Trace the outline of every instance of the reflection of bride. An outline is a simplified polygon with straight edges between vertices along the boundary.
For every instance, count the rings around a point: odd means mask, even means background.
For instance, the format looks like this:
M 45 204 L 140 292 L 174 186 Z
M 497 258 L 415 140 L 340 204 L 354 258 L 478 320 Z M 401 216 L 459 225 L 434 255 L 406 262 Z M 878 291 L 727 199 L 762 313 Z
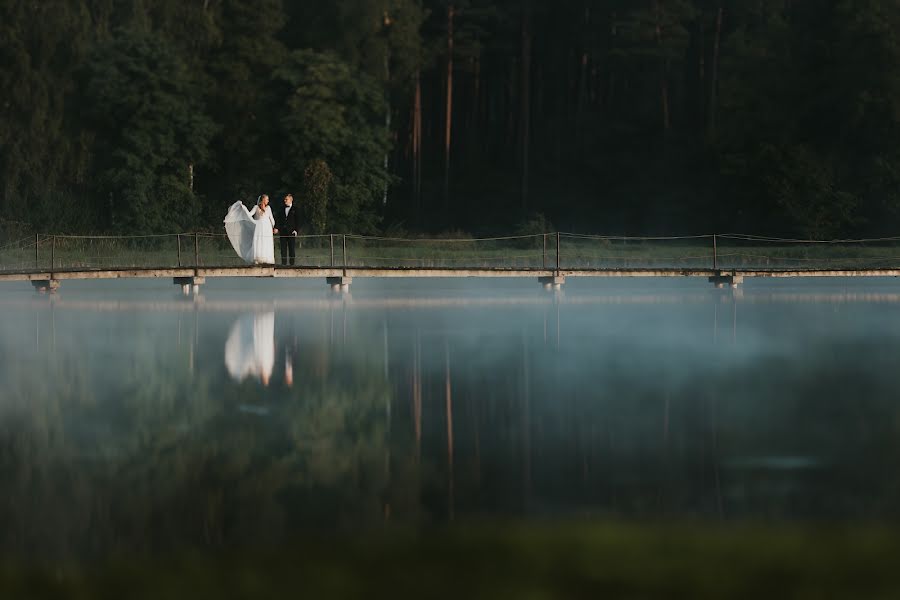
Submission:
M 232 327 L 225 345 L 225 362 L 229 373 L 234 380 L 241 381 L 249 376 L 258 376 L 264 385 L 268 385 L 273 370 L 275 359 L 275 350 L 274 331 L 275 315 L 273 311 L 264 313 L 251 313 L 241 316 Z
M 268 195 L 263 195 L 258 198 L 256 206 L 249 212 L 242 202 L 238 201 L 231 205 L 224 220 L 226 232 L 231 243 L 238 255 L 247 263 L 260 264 L 274 264 L 274 242 L 273 238 L 274 218 L 271 209 L 268 205 Z

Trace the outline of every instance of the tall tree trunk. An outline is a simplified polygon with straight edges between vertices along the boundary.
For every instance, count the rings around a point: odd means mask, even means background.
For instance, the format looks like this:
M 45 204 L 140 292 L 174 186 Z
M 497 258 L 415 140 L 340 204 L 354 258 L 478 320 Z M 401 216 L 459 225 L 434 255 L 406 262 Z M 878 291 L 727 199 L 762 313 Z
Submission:
M 525 0 L 523 11 L 521 27 L 521 54 L 520 99 L 521 103 L 520 112 L 520 131 L 521 207 L 523 211 L 527 209 L 528 203 L 529 148 L 530 138 L 530 101 L 531 83 L 530 79 L 531 59 L 531 10 L 529 0 Z
M 412 166 L 413 208 L 414 220 L 418 225 L 421 213 L 421 165 L 422 159 L 421 155 L 422 121 L 421 90 L 420 70 L 417 67 L 414 78 L 415 80 L 413 106 L 412 125 Z
M 713 46 L 708 106 L 707 111 L 707 135 L 711 138 L 715 136 L 716 124 L 716 111 L 717 99 L 718 77 L 718 64 L 723 16 L 723 7 L 720 6 L 717 11 L 714 41 Z
M 447 14 L 447 24 L 448 28 L 447 43 L 446 91 L 445 108 L 444 155 L 443 209 L 445 220 L 448 216 L 449 202 L 450 156 L 452 121 L 453 61 L 453 47 L 454 43 L 453 26 L 455 8 L 453 3 L 449 3 Z
M 385 53 L 384 59 L 385 79 L 385 98 L 386 104 L 385 111 L 385 129 L 388 135 L 391 136 L 391 120 L 390 75 L 390 54 L 388 48 Z M 382 207 L 386 206 L 388 198 L 388 183 L 386 181 L 383 189 L 382 202 Z M 389 156 L 388 151 L 384 151 L 383 166 L 387 174 L 389 167 Z

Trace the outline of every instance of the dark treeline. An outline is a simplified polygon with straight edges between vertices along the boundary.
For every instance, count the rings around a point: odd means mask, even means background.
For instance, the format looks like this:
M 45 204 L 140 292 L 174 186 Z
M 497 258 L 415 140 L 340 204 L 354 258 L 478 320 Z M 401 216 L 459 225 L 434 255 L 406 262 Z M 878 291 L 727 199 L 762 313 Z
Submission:
M 311 231 L 406 232 L 457 230 L 479 233 L 556 229 L 623 234 L 687 233 L 737 231 L 819 237 L 892 233 L 900 202 L 900 3 L 875 0 L 250 0 L 6 0 L 0 3 L 0 207 L 4 220 L 23 231 L 143 233 L 218 227 L 228 203 L 292 191 L 309 212 Z

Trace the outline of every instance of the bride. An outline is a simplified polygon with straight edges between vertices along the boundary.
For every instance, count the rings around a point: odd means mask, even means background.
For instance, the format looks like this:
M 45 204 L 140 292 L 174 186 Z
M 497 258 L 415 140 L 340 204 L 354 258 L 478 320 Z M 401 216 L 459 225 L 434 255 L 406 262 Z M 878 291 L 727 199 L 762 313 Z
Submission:
M 235 251 L 245 262 L 253 264 L 274 264 L 274 241 L 273 237 L 274 219 L 267 195 L 263 194 L 258 199 L 256 205 L 252 210 L 248 211 L 242 202 L 238 201 L 231 205 L 224 221 L 227 235 Z

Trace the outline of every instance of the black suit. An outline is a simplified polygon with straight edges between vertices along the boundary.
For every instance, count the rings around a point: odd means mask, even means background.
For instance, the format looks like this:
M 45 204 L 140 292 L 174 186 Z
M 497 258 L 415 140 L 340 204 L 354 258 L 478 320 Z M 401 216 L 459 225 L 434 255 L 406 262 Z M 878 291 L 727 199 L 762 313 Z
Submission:
M 285 213 L 286 206 L 283 206 L 274 211 L 275 226 L 280 237 L 280 245 L 281 261 L 282 265 L 287 265 L 289 260 L 290 265 L 295 265 L 296 247 L 296 238 L 292 233 L 300 231 L 300 220 L 299 211 L 296 206 L 291 206 L 286 216 Z

